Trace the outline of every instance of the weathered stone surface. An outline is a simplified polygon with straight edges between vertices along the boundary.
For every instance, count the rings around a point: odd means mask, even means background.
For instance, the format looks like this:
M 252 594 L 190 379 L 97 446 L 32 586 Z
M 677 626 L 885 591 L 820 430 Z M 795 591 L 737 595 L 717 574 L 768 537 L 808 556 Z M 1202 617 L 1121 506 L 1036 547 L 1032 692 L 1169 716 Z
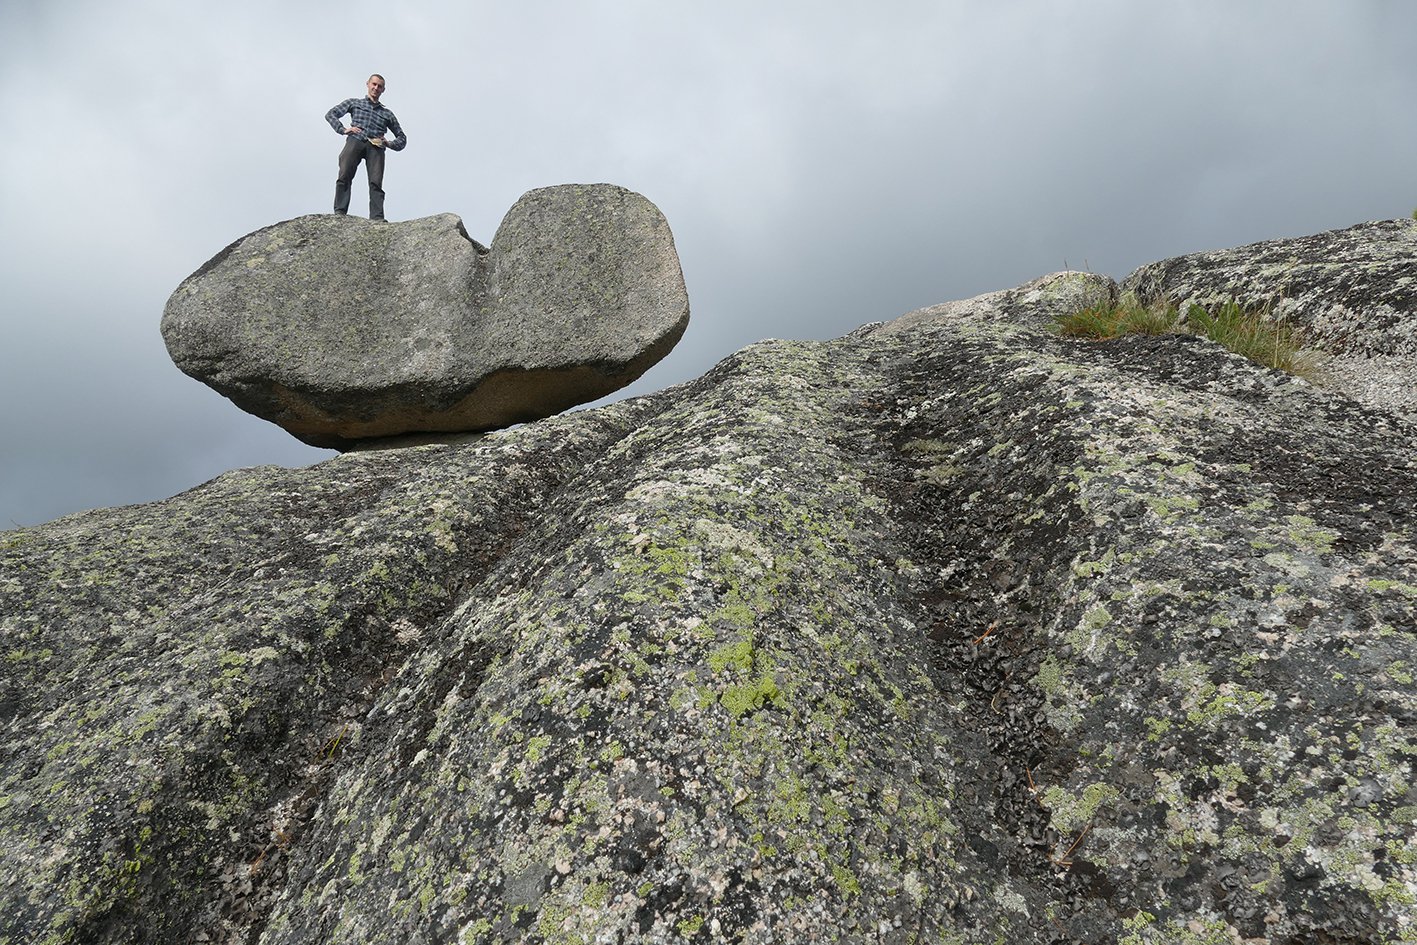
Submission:
M 1037 329 L 1046 329 L 1058 313 L 1075 311 L 1117 300 L 1119 288 L 1111 278 L 1091 273 L 1071 271 L 1046 275 L 1018 287 L 984 294 L 970 299 L 947 302 L 917 310 L 880 325 L 876 330 L 881 333 L 897 333 L 956 319 L 978 320 L 982 319 L 1003 320 Z
M 1371 222 L 1300 238 L 1272 240 L 1232 249 L 1181 256 L 1140 267 L 1121 284 L 1147 301 L 1164 298 L 1177 303 L 1209 305 L 1232 298 L 1246 304 L 1271 306 L 1274 317 L 1299 323 L 1313 342 L 1330 356 L 1323 365 L 1322 381 L 1368 403 L 1417 417 L 1417 220 L 1401 219 Z
M 1013 291 L 928 310 L 827 343 L 765 342 L 737 353 L 699 380 L 663 393 L 453 444 L 350 453 L 308 470 L 241 470 L 157 505 L 88 513 L 0 537 L 0 941 L 427 942 L 740 941 L 1214 943 L 1398 942 L 1417 936 L 1417 541 L 1417 428 L 1404 418 L 1256 366 L 1194 336 L 1074 342 L 1037 329 L 1049 309 L 1116 288 L 1100 277 L 1066 273 Z
M 541 418 L 613 392 L 631 382 L 670 351 L 688 325 L 688 302 L 669 226 L 654 205 L 638 194 L 610 185 L 562 185 L 524 194 L 505 217 L 489 250 L 469 238 L 459 218 L 449 213 L 395 224 L 331 215 L 309 215 L 256 231 L 226 248 L 180 285 L 167 304 L 161 327 L 171 355 L 183 371 L 215 388 L 243 409 L 279 424 L 309 444 L 345 448 L 361 440 L 415 433 L 481 431 Z

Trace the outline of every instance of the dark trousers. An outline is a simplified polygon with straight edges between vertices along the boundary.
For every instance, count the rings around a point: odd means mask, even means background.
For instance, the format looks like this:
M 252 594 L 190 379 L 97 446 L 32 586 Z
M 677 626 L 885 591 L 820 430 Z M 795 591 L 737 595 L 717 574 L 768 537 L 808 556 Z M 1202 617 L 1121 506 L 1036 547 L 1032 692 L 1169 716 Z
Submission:
M 348 213 L 351 183 L 361 160 L 365 162 L 369 188 L 369 219 L 384 220 L 384 192 L 382 185 L 385 162 L 385 153 L 383 149 L 372 145 L 361 135 L 349 135 L 339 157 L 339 172 L 335 188 L 334 212 L 340 214 Z

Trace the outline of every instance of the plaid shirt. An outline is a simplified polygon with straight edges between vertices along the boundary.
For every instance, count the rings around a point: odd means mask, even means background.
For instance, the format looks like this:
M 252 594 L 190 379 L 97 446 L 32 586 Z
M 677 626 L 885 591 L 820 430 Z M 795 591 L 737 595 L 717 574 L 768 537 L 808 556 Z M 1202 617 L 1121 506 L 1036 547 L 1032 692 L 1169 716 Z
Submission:
M 364 97 L 347 99 L 329 110 L 324 118 L 337 133 L 346 134 L 346 130 L 339 119 L 347 113 L 351 116 L 352 126 L 360 127 L 362 136 L 369 138 L 379 138 L 384 136 L 386 130 L 392 131 L 396 138 L 386 146 L 389 150 L 400 151 L 406 146 L 406 137 L 392 111 L 381 104 Z

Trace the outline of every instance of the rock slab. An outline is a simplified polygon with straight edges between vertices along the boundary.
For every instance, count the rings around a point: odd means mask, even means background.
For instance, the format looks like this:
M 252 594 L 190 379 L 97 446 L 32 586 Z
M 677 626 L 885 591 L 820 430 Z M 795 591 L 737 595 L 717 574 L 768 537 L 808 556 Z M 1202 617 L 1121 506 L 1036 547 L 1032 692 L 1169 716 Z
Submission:
M 1319 375 L 1323 381 L 1371 404 L 1398 409 L 1417 419 L 1417 220 L 1401 219 L 1371 222 L 1302 237 L 1271 240 L 1230 249 L 1179 256 L 1139 267 L 1121 285 L 1147 302 L 1163 299 L 1182 305 L 1195 303 L 1207 306 L 1230 300 L 1268 308 L 1273 317 L 1295 323 L 1326 356 Z
M 663 215 L 643 196 L 610 184 L 554 186 L 526 193 L 507 213 L 489 249 L 470 238 L 457 215 L 443 214 L 406 222 L 381 223 L 348 216 L 309 215 L 261 229 L 233 243 L 185 280 L 167 301 L 161 333 L 176 364 L 249 412 L 276 423 L 309 444 L 345 448 L 361 441 L 408 434 L 483 431 L 537 419 L 604 396 L 631 382 L 670 351 L 688 325 L 688 300 L 673 239 Z
M 0 536 L 0 942 L 419 943 L 701 942 L 1206 945 L 1406 942 L 1417 932 L 1417 427 L 1401 416 L 1255 365 L 1195 336 L 1065 340 L 1039 326 L 1116 288 L 1104 277 L 1073 273 L 923 311 L 828 342 L 764 341 L 671 390 L 455 443 L 347 453 L 312 468 L 239 470 L 162 503 L 87 513 Z

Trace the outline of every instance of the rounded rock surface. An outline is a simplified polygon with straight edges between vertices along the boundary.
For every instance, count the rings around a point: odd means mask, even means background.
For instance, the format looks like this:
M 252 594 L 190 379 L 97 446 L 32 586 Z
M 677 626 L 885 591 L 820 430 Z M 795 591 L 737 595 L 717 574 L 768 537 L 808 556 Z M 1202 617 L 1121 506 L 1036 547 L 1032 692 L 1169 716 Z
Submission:
M 407 222 L 383 223 L 336 215 L 309 215 L 266 227 L 233 243 L 185 280 L 167 301 L 162 334 L 177 366 L 253 414 L 268 419 L 312 445 L 343 448 L 371 439 L 413 434 L 483 431 L 541 418 L 611 393 L 634 380 L 671 350 L 688 324 L 688 301 L 669 226 L 657 208 L 641 195 L 610 184 L 549 186 L 524 195 L 507 215 L 489 249 L 470 238 L 457 215 L 441 214 Z
M 1179 256 L 1140 266 L 1120 284 L 1123 291 L 1133 291 L 1145 302 L 1164 299 L 1184 307 L 1192 303 L 1208 306 L 1231 300 L 1266 309 L 1271 317 L 1298 325 L 1309 342 L 1324 354 L 1317 377 L 1324 386 L 1341 391 L 1369 405 L 1417 418 L 1417 265 L 1417 220 L 1400 219 L 1370 222 L 1301 237 L 1270 240 L 1228 249 Z

